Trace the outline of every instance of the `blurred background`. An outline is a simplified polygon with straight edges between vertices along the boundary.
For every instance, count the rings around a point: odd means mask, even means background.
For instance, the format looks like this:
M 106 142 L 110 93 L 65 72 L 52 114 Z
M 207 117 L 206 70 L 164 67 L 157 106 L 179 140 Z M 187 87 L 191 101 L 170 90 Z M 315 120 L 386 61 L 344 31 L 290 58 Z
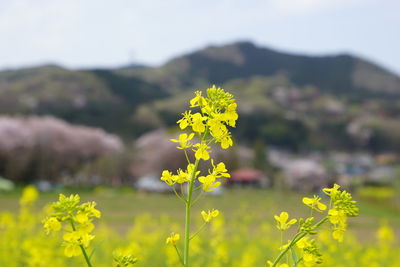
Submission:
M 178 137 L 179 131 L 176 123 L 196 90 L 203 90 L 215 84 L 234 94 L 238 103 L 239 121 L 233 132 L 235 143 L 233 148 L 226 151 L 213 148 L 217 161 L 224 161 L 232 175 L 222 190 L 213 193 L 217 196 L 228 199 L 224 206 L 229 211 L 230 200 L 247 202 L 253 195 L 260 204 L 264 198 L 271 202 L 285 194 L 298 199 L 299 193 L 318 193 L 321 188 L 337 183 L 352 191 L 363 206 L 359 223 L 363 228 L 376 227 L 384 217 L 394 226 L 400 226 L 400 54 L 397 50 L 400 46 L 400 2 L 393 0 L 287 0 L 156 1 L 1 0 L 0 6 L 0 211 L 12 209 L 19 204 L 16 200 L 21 187 L 32 183 L 47 195 L 47 200 L 54 198 L 58 191 L 82 192 L 89 199 L 94 198 L 111 209 L 117 208 L 121 194 L 141 204 L 138 213 L 144 210 L 159 216 L 163 209 L 143 200 L 147 193 L 163 193 L 150 196 L 174 203 L 174 197 L 159 179 L 162 169 L 174 170 L 183 165 L 186 159 L 169 139 Z M 110 221 L 122 229 L 132 219 L 130 215 L 117 213 Z M 272 218 L 269 210 L 265 216 Z

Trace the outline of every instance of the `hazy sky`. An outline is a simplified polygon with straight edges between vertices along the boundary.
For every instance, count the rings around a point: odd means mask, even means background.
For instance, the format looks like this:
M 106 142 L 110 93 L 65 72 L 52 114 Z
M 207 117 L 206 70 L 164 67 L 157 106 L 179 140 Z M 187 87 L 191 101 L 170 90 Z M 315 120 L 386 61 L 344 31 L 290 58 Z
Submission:
M 212 44 L 224 44 L 239 40 L 250 40 L 260 45 L 290 52 L 316 55 L 347 52 L 367 57 L 400 74 L 400 0 L 195 0 L 115 0 L 111 1 L 95 0 L 0 0 L 0 69 L 50 63 L 56 63 L 73 68 L 81 68 L 95 66 L 117 66 L 131 63 L 160 64 L 173 57 Z

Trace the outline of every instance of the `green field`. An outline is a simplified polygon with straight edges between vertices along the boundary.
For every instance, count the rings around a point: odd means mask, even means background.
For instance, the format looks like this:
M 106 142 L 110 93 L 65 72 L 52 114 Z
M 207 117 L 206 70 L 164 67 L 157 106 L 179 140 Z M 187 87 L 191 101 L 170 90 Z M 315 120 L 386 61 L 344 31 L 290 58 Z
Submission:
M 180 265 L 173 247 L 165 244 L 166 238 L 173 232 L 183 235 L 184 205 L 172 194 L 151 194 L 137 192 L 129 188 L 110 188 L 103 187 L 92 189 L 65 189 L 52 193 L 42 193 L 33 205 L 19 207 L 20 190 L 0 194 L 0 266 L 14 267 L 85 266 L 83 257 L 65 258 L 62 236 L 57 233 L 45 235 L 42 222 L 46 215 L 43 208 L 49 203 L 56 201 L 59 193 L 66 194 L 79 193 L 82 201 L 96 201 L 103 217 L 95 220 L 96 228 L 93 233 L 96 237 L 92 242 L 90 250 L 94 249 L 93 266 L 101 267 L 112 266 L 112 253 L 116 250 L 135 255 L 139 260 L 137 266 L 155 267 L 160 266 L 176 267 Z M 221 267 L 251 267 L 266 266 L 266 261 L 275 258 L 279 253 L 279 249 L 293 233 L 297 227 L 293 227 L 280 236 L 280 232 L 275 226 L 274 215 L 286 210 L 290 214 L 290 218 L 308 217 L 311 210 L 302 203 L 302 194 L 285 191 L 236 188 L 227 190 L 220 196 L 204 195 L 194 207 L 192 234 L 203 222 L 199 211 L 215 208 L 221 210 L 221 215 L 213 219 L 209 226 L 191 241 L 191 266 L 196 267 L 208 266 Z M 398 195 L 389 200 L 358 199 L 355 193 L 355 199 L 359 201 L 360 217 L 349 218 L 349 228 L 343 243 L 339 243 L 332 239 L 329 223 L 323 226 L 315 237 L 322 255 L 323 266 L 346 267 L 373 266 L 397 267 L 400 250 L 400 208 Z M 182 239 L 176 246 L 183 248 Z M 387 226 L 394 230 L 393 235 Z M 64 231 L 70 231 L 67 225 Z M 320 214 L 313 214 L 318 218 Z M 381 233 L 378 238 L 377 231 Z
M 128 188 L 98 188 L 96 189 L 64 189 L 59 192 L 66 194 L 79 193 L 83 201 L 96 201 L 103 215 L 101 221 L 122 234 L 131 226 L 136 216 L 149 215 L 155 218 L 166 216 L 173 218 L 174 223 L 184 222 L 184 205 L 172 194 L 141 193 Z M 291 216 L 298 217 L 308 215 L 310 209 L 301 203 L 302 196 L 309 196 L 313 194 L 300 194 L 291 192 L 245 188 L 226 189 L 221 196 L 206 195 L 202 197 L 194 207 L 194 214 L 199 214 L 202 209 L 210 209 L 215 208 L 220 210 L 227 220 L 239 219 L 244 214 L 251 219 L 251 223 L 255 225 L 265 222 L 274 224 L 273 215 L 278 214 L 282 211 L 287 211 Z M 360 217 L 350 219 L 349 228 L 362 233 L 361 238 L 373 239 L 375 231 L 382 220 L 387 220 L 396 231 L 400 231 L 400 195 L 391 200 L 380 201 L 374 200 L 360 200 L 355 196 L 360 208 Z M 14 212 L 18 210 L 18 200 L 20 191 L 0 195 L 0 212 L 7 211 Z M 36 206 L 38 210 L 47 203 L 56 201 L 59 193 L 42 193 Z

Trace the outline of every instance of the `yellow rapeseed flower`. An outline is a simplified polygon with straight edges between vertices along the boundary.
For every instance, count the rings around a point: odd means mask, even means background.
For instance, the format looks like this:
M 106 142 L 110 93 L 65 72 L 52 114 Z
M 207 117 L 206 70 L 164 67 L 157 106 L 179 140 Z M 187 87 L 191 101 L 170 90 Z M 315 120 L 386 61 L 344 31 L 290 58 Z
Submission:
M 203 123 L 207 118 L 208 117 L 203 117 L 200 113 L 196 113 L 192 115 L 192 127 L 193 131 L 199 133 L 203 133 L 205 131 L 206 127 L 207 126 Z
M 166 183 L 167 185 L 171 186 L 175 183 L 175 179 L 170 171 L 164 170 L 162 173 L 162 175 L 160 179 Z
M 202 92 L 200 91 L 196 91 L 195 93 L 195 97 L 190 100 L 190 107 L 195 107 L 200 106 L 201 108 L 204 104 L 205 106 L 205 100 L 203 96 L 202 98 Z
M 58 220 L 57 218 L 52 217 L 45 219 L 44 224 L 45 231 L 48 235 L 51 232 L 55 232 L 61 230 L 62 226 L 62 225 Z
M 216 182 L 216 177 L 213 175 L 208 175 L 206 176 L 200 176 L 198 180 L 199 180 L 200 183 L 202 183 L 202 187 L 205 192 L 209 192 L 215 190 L 213 189 L 221 185 L 221 183 L 220 182 Z
M 308 267 L 312 267 L 316 265 L 318 261 L 318 257 L 315 255 L 311 253 L 305 253 L 303 256 L 303 262 L 304 266 Z
M 198 149 L 193 151 L 195 151 L 195 158 L 198 160 L 202 159 L 206 161 L 210 159 L 209 151 L 207 149 L 211 148 L 207 145 L 203 143 L 198 143 L 193 146 L 198 148 Z
M 308 206 L 312 208 L 311 209 L 315 210 L 319 212 L 326 210 L 327 206 L 324 204 L 320 202 L 321 198 L 315 195 L 311 198 L 304 197 L 302 200 L 303 203 Z
M 297 219 L 291 219 L 288 223 L 289 215 L 287 212 L 282 212 L 281 211 L 280 216 L 275 215 L 274 217 L 277 222 L 277 228 L 282 231 L 288 230 L 289 229 L 291 225 L 295 224 L 297 221 Z
M 219 214 L 219 210 L 214 210 L 214 208 L 211 212 L 210 209 L 208 212 L 204 211 L 201 211 L 201 214 L 205 222 L 208 223 L 212 220 L 210 219 L 217 217 Z
M 189 135 L 188 135 L 185 133 L 179 135 L 179 139 L 170 139 L 170 141 L 181 144 L 176 148 L 181 149 L 186 149 L 191 147 L 192 145 L 192 144 L 188 142 L 194 137 L 194 133 L 192 133 Z
M 342 210 L 336 209 L 332 209 L 328 211 L 328 215 L 329 219 L 332 224 L 345 224 L 347 220 L 347 217 L 344 211 Z
M 28 205 L 34 203 L 37 199 L 39 195 L 39 193 L 35 186 L 29 185 L 30 186 L 26 186 L 23 190 L 22 195 L 20 199 L 20 204 L 23 206 Z
M 166 240 L 166 244 L 171 244 L 175 246 L 179 240 L 180 239 L 180 235 L 177 233 L 172 233 Z
M 182 129 L 182 130 L 186 128 L 190 125 L 191 125 L 192 121 L 192 116 L 191 111 L 185 111 L 185 112 L 181 114 L 183 115 L 182 119 L 178 120 L 177 122 L 179 125 L 180 129 Z

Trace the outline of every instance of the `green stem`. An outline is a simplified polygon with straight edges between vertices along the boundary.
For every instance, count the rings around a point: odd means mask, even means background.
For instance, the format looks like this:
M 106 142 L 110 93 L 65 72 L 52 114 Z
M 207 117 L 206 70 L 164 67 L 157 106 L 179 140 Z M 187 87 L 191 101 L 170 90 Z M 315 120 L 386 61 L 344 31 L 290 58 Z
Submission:
M 192 206 L 198 201 L 203 194 L 204 191 L 201 191 L 201 192 L 192 203 Z M 196 191 L 196 190 L 197 189 L 193 190 Z
M 187 194 L 185 214 L 185 236 L 184 257 L 184 266 L 187 267 L 189 266 L 189 253 L 190 233 L 191 209 L 193 189 L 193 188 L 195 180 L 195 175 L 197 171 L 200 160 L 195 160 L 195 165 L 192 172 L 190 182 L 189 180 L 189 185 Z
M 204 223 L 195 234 L 194 234 L 190 237 L 190 241 L 192 239 L 197 235 L 203 230 L 207 223 Z
M 92 267 L 92 265 L 88 256 L 84 247 L 82 246 L 84 245 L 79 245 L 84 256 L 86 262 L 88 266 L 88 267 Z M 73 230 L 74 231 L 76 231 L 75 225 L 74 224 L 71 218 L 70 223 Z
M 289 244 L 278 256 L 273 263 L 271 267 L 273 267 L 277 266 L 277 265 L 282 258 L 289 250 L 293 246 L 302 238 L 308 234 L 307 232 L 298 232 L 293 238 Z M 318 227 L 322 224 L 328 220 L 327 216 L 313 226 L 314 229 Z
M 175 194 L 178 198 L 184 202 L 186 202 L 186 200 L 181 197 L 177 192 L 174 187 L 174 185 L 171 186 Z
M 174 247 L 179 258 L 180 263 L 183 265 L 185 264 L 183 263 L 181 255 L 176 245 L 174 245 Z
M 294 248 L 292 246 L 291 250 L 292 258 L 294 263 L 293 267 L 297 267 L 298 265 L 298 259 Z

